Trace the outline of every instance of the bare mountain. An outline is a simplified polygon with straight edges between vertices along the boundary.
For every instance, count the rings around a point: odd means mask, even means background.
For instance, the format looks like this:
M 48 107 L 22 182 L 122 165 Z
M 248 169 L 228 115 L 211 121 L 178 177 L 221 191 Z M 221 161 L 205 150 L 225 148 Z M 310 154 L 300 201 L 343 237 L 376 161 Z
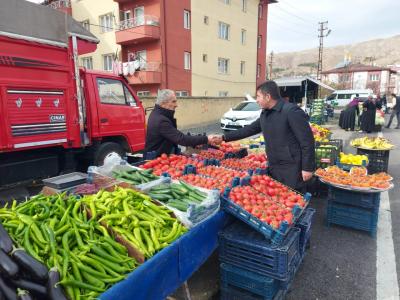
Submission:
M 345 57 L 349 57 L 352 62 L 358 62 L 366 64 L 374 64 L 378 66 L 386 66 L 392 64 L 400 64 L 400 34 L 389 38 L 377 39 L 348 45 L 324 48 L 323 60 L 323 70 L 327 70 L 335 67 L 338 63 L 343 62 Z M 318 48 L 294 52 L 290 52 L 274 54 L 273 73 L 274 78 L 285 76 L 298 75 L 315 74 L 317 69 L 318 55 Z

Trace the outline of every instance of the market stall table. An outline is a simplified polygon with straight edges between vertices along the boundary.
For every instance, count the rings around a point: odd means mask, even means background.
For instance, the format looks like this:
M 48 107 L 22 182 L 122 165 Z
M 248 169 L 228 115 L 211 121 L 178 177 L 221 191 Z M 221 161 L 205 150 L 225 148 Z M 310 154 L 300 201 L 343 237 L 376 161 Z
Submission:
M 190 230 L 182 237 L 144 263 L 130 274 L 126 279 L 120 282 L 104 293 L 99 298 L 103 300 L 146 299 L 153 300 L 164 299 L 171 294 L 189 278 L 207 259 L 217 247 L 218 237 L 218 232 L 224 228 L 230 221 L 229 216 L 222 211 L 220 212 Z

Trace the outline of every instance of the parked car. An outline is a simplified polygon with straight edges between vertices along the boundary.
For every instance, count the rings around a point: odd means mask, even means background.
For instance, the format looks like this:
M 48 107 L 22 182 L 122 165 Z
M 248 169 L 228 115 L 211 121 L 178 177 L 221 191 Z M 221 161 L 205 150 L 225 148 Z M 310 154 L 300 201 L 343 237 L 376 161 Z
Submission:
M 225 113 L 221 119 L 221 130 L 235 130 L 243 127 L 252 123 L 259 117 L 261 113 L 261 109 L 257 102 L 249 96 L 247 96 L 247 99 Z

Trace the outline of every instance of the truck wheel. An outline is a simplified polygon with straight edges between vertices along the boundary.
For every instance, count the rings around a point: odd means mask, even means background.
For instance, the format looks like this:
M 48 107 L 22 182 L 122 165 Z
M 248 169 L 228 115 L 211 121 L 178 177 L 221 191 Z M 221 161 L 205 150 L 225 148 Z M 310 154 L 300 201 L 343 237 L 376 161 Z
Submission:
M 113 155 L 117 155 L 121 157 L 121 158 L 124 156 L 125 152 L 123 148 L 118 144 L 113 142 L 107 142 L 105 143 L 100 145 L 96 152 L 94 156 L 94 165 L 98 166 L 103 165 L 104 161 L 108 156 Z

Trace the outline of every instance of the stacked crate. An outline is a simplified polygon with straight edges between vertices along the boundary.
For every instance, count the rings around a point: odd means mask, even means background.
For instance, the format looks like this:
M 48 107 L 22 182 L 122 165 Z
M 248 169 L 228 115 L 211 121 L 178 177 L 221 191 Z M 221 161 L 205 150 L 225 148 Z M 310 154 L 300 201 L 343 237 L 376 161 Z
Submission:
M 315 99 L 313 102 L 311 110 L 310 122 L 313 123 L 320 125 L 321 125 L 324 123 L 325 103 L 324 99 Z
M 308 208 L 303 213 L 294 227 L 290 229 L 284 240 L 278 245 L 273 243 L 264 236 L 241 221 L 237 221 L 228 227 L 221 233 L 219 238 L 220 246 L 219 251 L 221 266 L 221 299 L 237 300 L 250 299 L 276 300 L 283 299 L 292 282 L 305 254 L 306 246 L 310 240 L 312 219 L 315 212 L 314 209 Z
M 376 234 L 380 202 L 380 192 L 371 193 L 357 192 L 330 187 L 329 190 L 327 213 L 327 225 L 335 224 L 359 230 L 367 231 L 373 238 Z

